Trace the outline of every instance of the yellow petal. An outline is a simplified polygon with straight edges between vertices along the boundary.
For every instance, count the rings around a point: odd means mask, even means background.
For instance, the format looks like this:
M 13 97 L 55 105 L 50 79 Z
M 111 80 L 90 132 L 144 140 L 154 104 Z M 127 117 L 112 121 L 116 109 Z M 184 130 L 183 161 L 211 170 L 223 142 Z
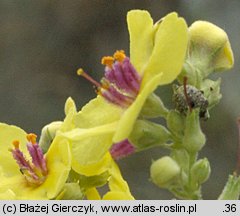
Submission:
M 143 70 L 147 63 L 152 52 L 153 46 L 153 21 L 150 15 L 147 11 L 141 10 L 133 10 L 127 13 L 127 20 L 130 39 L 130 57 L 131 61 L 138 72 L 141 74 L 143 73 Z
M 72 109 L 68 110 L 68 112 L 60 128 L 58 129 L 63 132 L 73 130 L 71 129 L 75 128 L 74 122 L 74 118 L 75 118 L 77 112 L 76 111 L 74 108 L 70 108 Z
M 123 111 L 120 107 L 112 104 L 106 101 L 102 96 L 98 96 L 83 107 L 81 111 L 76 115 L 74 122 L 76 126 L 76 127 L 83 128 L 87 128 L 99 126 L 105 124 L 111 123 L 119 119 Z
M 48 199 L 51 199 L 55 197 L 60 191 L 63 187 L 68 177 L 69 172 L 71 168 L 71 150 L 69 144 L 69 142 L 65 139 L 63 137 L 57 136 L 54 140 L 46 154 L 46 158 L 48 170 L 48 174 L 47 178 L 43 184 L 38 188 L 39 191 L 44 190 Z
M 72 110 L 76 112 L 76 106 L 74 100 L 70 97 L 66 100 L 64 110 L 65 111 L 65 115 L 66 115 Z
M 162 78 L 162 73 L 160 73 L 157 75 L 151 80 L 147 83 L 139 94 L 134 102 L 126 111 L 123 115 L 119 122 L 118 127 L 115 134 L 113 138 L 113 142 L 116 143 L 121 141 L 127 138 L 130 134 L 132 130 L 134 124 L 148 96 L 156 89 Z
M 112 165 L 110 170 L 109 168 L 109 172 L 111 176 L 111 177 L 109 181 L 109 184 L 110 190 L 115 191 L 129 191 L 129 188 L 127 182 L 123 179 L 120 171 L 117 164 L 115 163 L 113 159 L 112 160 Z
M 72 163 L 72 169 L 78 173 L 87 176 L 92 176 L 99 175 L 107 171 L 111 165 L 111 158 L 109 153 L 108 153 L 104 155 L 104 157 L 95 163 L 86 165 L 82 165 L 79 163 L 77 159 L 73 158 Z
M 2 196 L 6 195 L 6 197 L 2 197 L 4 198 L 2 199 L 7 199 L 9 198 L 8 195 L 9 192 L 13 195 L 14 193 L 14 199 L 21 199 L 22 193 L 24 191 L 28 190 L 28 186 L 26 181 L 25 180 L 23 175 L 19 171 L 18 175 L 13 176 L 9 177 L 1 177 L 0 186 L 0 194 L 2 194 Z M 36 197 L 39 198 L 41 197 Z M 10 191 L 8 192 L 6 191 Z
M 0 193 L 0 200 L 12 200 L 16 199 L 16 197 L 13 191 L 8 189 L 9 190 L 4 191 L 6 192 Z
M 219 53 L 214 60 L 214 64 L 215 70 L 224 70 L 231 69 L 233 67 L 234 63 L 234 56 L 229 41 L 227 41 L 227 42 L 224 47 L 223 47 L 221 52 L 219 52 Z
M 103 200 L 134 200 L 134 198 L 130 195 L 127 193 L 122 192 L 110 191 L 111 192 L 107 192 L 103 197 Z
M 86 191 L 86 196 L 88 200 L 101 200 L 100 194 L 98 192 L 96 188 L 91 188 Z
M 39 187 L 29 185 L 22 174 L 21 174 L 19 170 L 19 174 L 11 177 L 3 178 L 1 179 L 0 188 L 0 193 L 5 190 L 10 190 L 14 195 L 14 199 L 18 200 L 20 199 L 27 200 L 25 199 L 31 200 L 35 200 L 39 199 L 40 200 L 47 199 L 46 192 L 45 190 L 38 191 Z M 9 199 L 6 197 L 2 199 Z
M 163 20 L 160 24 L 155 35 L 154 48 L 148 64 L 145 69 L 141 88 L 144 88 L 148 81 L 152 79 L 152 78 L 160 72 L 163 72 L 163 75 L 159 85 L 167 84 L 173 81 L 177 77 L 181 70 L 185 57 L 187 46 L 188 37 L 187 30 L 187 26 L 183 18 L 178 18 L 176 13 L 169 13 Z
M 132 196 L 127 183 L 123 178 L 119 169 L 117 165 L 112 158 L 111 168 L 108 170 L 111 176 L 109 180 L 109 185 L 110 191 L 106 193 L 103 197 L 103 199 L 108 200 L 132 200 L 135 198 Z
M 27 153 L 26 145 L 27 141 L 26 136 L 27 135 L 25 131 L 18 127 L 11 125 L 0 123 L 0 166 L 2 175 L 8 177 L 13 176 L 17 174 L 19 174 L 19 168 L 9 149 L 13 148 L 12 142 L 17 139 L 20 143 L 20 149 L 25 153 Z
M 72 145 L 72 153 L 74 160 L 76 160 L 79 164 L 84 166 L 97 163 L 97 162 L 101 160 L 108 151 L 108 150 L 112 144 L 112 138 L 115 131 L 116 130 L 117 122 L 97 127 L 86 129 L 77 128 L 69 132 L 64 133 L 63 135 L 71 141 Z

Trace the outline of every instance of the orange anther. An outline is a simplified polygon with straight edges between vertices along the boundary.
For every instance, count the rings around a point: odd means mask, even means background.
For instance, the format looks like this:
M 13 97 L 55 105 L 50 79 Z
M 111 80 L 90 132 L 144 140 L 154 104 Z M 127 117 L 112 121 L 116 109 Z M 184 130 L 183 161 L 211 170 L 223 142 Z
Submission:
M 14 145 L 15 149 L 19 149 L 19 144 L 21 143 L 17 140 L 15 140 L 11 143 Z
M 28 135 L 26 136 L 28 141 L 32 143 L 33 144 L 37 143 L 36 142 L 37 135 L 33 133 L 28 133 L 30 134 L 26 134 Z
M 112 65 L 114 62 L 114 58 L 111 56 L 104 56 L 101 60 L 101 64 L 111 67 L 112 67 Z
M 122 50 L 117 50 L 114 54 L 113 56 L 115 60 L 120 61 L 118 62 L 122 62 L 126 57 L 125 52 Z

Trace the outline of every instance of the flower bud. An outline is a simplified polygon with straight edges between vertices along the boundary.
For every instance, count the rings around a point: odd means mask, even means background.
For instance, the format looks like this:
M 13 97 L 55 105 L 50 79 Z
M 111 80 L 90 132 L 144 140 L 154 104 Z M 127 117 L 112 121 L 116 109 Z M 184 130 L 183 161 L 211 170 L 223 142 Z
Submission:
M 62 122 L 60 121 L 55 121 L 43 127 L 40 138 L 39 143 L 39 145 L 43 151 L 43 152 L 47 152 L 47 151 L 55 136 L 57 131 L 58 131 L 62 124 Z
M 152 93 L 153 94 L 150 94 L 143 106 L 141 112 L 140 116 L 141 115 L 147 118 L 165 117 L 166 116 L 168 112 L 167 108 L 166 108 L 161 100 L 156 94 Z
M 133 144 L 136 149 L 136 151 L 140 151 L 149 148 L 153 147 L 157 145 L 161 145 L 165 144 L 169 141 L 171 140 L 171 135 L 169 131 L 164 127 L 161 125 L 145 120 L 137 120 L 133 128 L 134 128 L 129 138 L 130 142 Z
M 191 111 L 193 112 L 188 113 L 187 117 L 186 118 L 184 134 L 183 140 L 183 144 L 186 150 L 190 152 L 198 152 L 205 144 L 206 139 L 201 129 L 199 119 L 199 110 L 197 109 L 193 110 Z
M 230 69 L 234 63 L 234 59 L 230 43 L 227 35 L 225 31 L 219 27 L 209 22 L 203 21 L 195 21 L 189 28 L 189 32 L 190 44 L 189 51 L 192 60 L 199 60 L 198 64 L 206 64 L 202 65 L 204 70 L 210 69 L 212 73 L 214 71 Z M 208 71 L 203 71 L 201 72 L 205 73 Z
M 173 185 L 177 182 L 178 178 L 180 175 L 181 170 L 179 166 L 175 160 L 168 156 L 165 156 L 153 162 L 150 169 L 150 175 L 153 182 L 158 186 L 162 188 L 167 188 Z
M 211 170 L 209 162 L 207 158 L 206 158 L 198 160 L 192 167 L 191 170 L 191 181 L 196 183 L 197 186 L 205 182 L 209 177 Z

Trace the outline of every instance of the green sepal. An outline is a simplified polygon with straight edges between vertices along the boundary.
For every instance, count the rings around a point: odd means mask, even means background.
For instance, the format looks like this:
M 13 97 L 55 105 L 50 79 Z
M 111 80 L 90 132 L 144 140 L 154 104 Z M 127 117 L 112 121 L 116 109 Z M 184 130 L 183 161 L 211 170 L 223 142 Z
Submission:
M 78 183 L 66 183 L 63 188 L 59 195 L 54 199 L 59 200 L 81 200 L 85 197 L 84 196 L 82 192 Z
M 182 142 L 184 147 L 187 151 L 192 153 L 200 151 L 205 144 L 206 139 L 205 136 L 202 131 L 200 126 L 199 113 L 199 109 L 195 109 L 188 113 L 186 117 L 186 120 L 184 132 L 184 136 Z
M 207 69 L 202 65 L 202 61 L 199 61 L 197 57 L 196 60 L 189 57 L 191 59 L 186 59 L 181 72 L 178 78 L 179 83 L 183 84 L 184 77 L 186 77 L 188 78 L 187 82 L 188 84 L 197 87 L 195 88 L 199 88 L 204 77 L 202 71 Z
M 129 138 L 130 142 L 135 146 L 137 151 L 139 151 L 147 149 L 156 146 L 160 146 L 165 144 L 171 140 L 171 135 L 169 131 L 163 126 L 146 120 L 137 120 L 133 128 L 134 128 Z
M 81 189 L 84 190 L 95 187 L 100 187 L 104 185 L 108 182 L 110 176 L 109 172 L 106 171 L 99 175 L 91 176 L 87 176 L 79 174 L 72 170 L 71 170 L 68 181 L 73 182 L 78 182 L 78 185 L 79 183 Z
M 168 113 L 167 120 L 167 126 L 173 135 L 175 141 L 181 141 L 184 135 L 185 121 L 185 120 L 184 116 L 179 113 L 178 111 L 172 110 Z
M 175 148 L 177 149 L 173 149 L 173 151 L 171 153 L 171 157 L 178 163 L 181 168 L 183 172 L 188 173 L 189 171 L 189 166 L 190 158 L 188 153 L 185 149 L 181 148 Z M 175 143 L 174 146 L 178 146 L 182 144 Z
M 220 99 L 222 98 L 222 94 L 220 92 L 221 78 L 220 78 L 215 81 L 208 79 L 204 80 L 201 84 L 201 89 L 204 93 L 204 96 L 207 98 L 208 102 L 208 109 L 210 109 L 212 108 L 219 103 Z
M 240 195 L 240 176 L 233 175 L 229 175 L 228 180 L 221 194 L 218 198 L 220 200 L 238 200 Z
M 146 100 L 142 109 L 140 115 L 146 118 L 166 117 L 168 113 L 168 110 L 164 105 L 162 101 L 156 94 L 152 93 L 153 94 L 150 94 Z

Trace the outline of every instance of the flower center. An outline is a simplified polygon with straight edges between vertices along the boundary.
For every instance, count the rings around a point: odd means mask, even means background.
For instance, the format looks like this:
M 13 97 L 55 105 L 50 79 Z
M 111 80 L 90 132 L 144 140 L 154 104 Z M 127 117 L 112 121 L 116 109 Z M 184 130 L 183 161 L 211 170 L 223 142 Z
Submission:
M 23 153 L 19 148 L 19 144 L 20 144 L 18 140 L 12 142 L 14 147 L 11 151 L 14 158 L 19 166 L 20 170 L 20 171 L 24 176 L 26 178 L 27 182 L 31 184 L 38 185 L 42 184 L 45 180 L 48 173 L 46 162 L 46 160 L 40 147 L 36 141 L 37 136 L 36 135 L 31 133 L 27 135 L 27 141 L 28 139 L 27 148 L 32 160 L 31 161 L 27 160 L 24 154 Z
M 97 88 L 97 94 L 101 95 L 108 101 L 113 104 L 118 105 L 125 108 L 131 105 L 137 96 L 140 90 L 141 78 L 131 63 L 129 58 L 125 54 L 123 50 L 115 52 L 113 56 L 106 56 L 102 58 L 101 62 L 105 67 L 105 74 L 100 83 L 97 82 L 84 71 L 80 68 L 76 73 L 84 77 L 94 84 Z

